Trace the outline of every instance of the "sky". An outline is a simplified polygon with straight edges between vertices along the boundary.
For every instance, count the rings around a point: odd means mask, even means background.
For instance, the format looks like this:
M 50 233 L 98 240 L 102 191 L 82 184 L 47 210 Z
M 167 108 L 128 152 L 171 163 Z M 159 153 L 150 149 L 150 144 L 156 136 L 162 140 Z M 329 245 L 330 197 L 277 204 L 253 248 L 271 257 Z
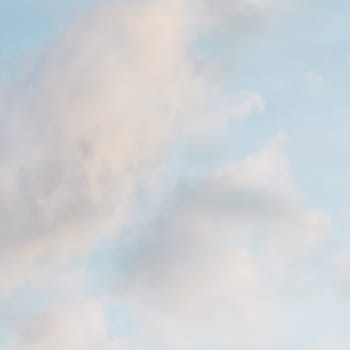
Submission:
M 0 1 L 0 350 L 233 350 L 329 350 L 349 349 L 348 329 L 350 305 L 350 201 L 348 154 L 350 150 L 349 127 L 350 50 L 348 40 L 350 4 L 343 0 L 86 0 L 65 1 L 52 0 Z

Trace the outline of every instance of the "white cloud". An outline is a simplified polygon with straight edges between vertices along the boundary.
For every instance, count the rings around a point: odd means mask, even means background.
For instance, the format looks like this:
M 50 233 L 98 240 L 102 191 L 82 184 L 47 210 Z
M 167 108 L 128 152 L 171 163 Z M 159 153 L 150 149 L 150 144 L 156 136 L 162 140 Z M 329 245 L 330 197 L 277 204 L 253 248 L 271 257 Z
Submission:
M 124 274 L 120 287 L 138 318 L 143 319 L 147 336 L 154 334 L 149 346 L 160 341 L 172 349 L 197 349 L 209 344 L 216 348 L 247 348 L 270 347 L 281 342 L 285 345 L 290 333 L 290 320 L 286 311 L 288 304 L 282 297 L 281 284 L 290 285 L 289 278 L 294 278 L 286 273 L 295 264 L 308 259 L 323 248 L 327 238 L 329 218 L 321 212 L 308 208 L 290 176 L 288 161 L 281 148 L 282 136 L 278 136 L 262 150 L 243 161 L 217 170 L 199 184 L 183 190 L 181 195 L 159 221 L 150 226 L 136 244 L 137 248 L 126 262 Z
M 0 271 L 0 294 L 7 294 L 19 285 L 51 300 L 59 299 L 42 312 L 30 314 L 15 330 L 17 336 L 14 349 L 116 350 L 121 344 L 109 339 L 108 324 L 102 303 L 83 294 L 79 278 L 74 273 L 66 280 L 66 270 L 71 268 L 71 259 L 83 256 L 112 231 L 117 235 L 124 223 L 130 220 L 130 210 L 137 198 L 138 190 L 158 181 L 156 175 L 171 144 L 184 140 L 188 146 L 194 135 L 206 136 L 222 129 L 231 118 L 241 118 L 264 108 L 263 98 L 256 92 L 243 92 L 233 96 L 221 90 L 197 64 L 191 45 L 211 20 L 221 27 L 235 27 L 231 22 L 235 19 L 246 25 L 272 8 L 272 2 L 234 1 L 203 2 L 175 0 L 135 1 L 130 4 L 107 5 L 69 31 L 58 46 L 50 52 L 42 67 L 22 86 L 6 92 L 0 106 L 2 128 L 0 138 Z M 171 348 L 191 349 L 203 343 L 232 347 L 273 343 L 276 335 L 284 334 L 288 322 L 283 311 L 275 301 L 277 294 L 274 282 L 296 258 L 302 258 L 322 244 L 327 226 L 327 216 L 306 207 L 291 178 L 287 160 L 280 146 L 282 136 L 248 159 L 215 170 L 199 184 L 180 190 L 173 210 L 152 226 L 148 236 L 140 237 L 141 251 L 137 250 L 125 270 L 126 277 L 119 291 L 126 294 L 125 304 L 146 324 L 144 345 L 162 341 Z M 197 11 L 203 3 L 207 11 Z M 72 301 L 66 294 L 75 296 Z
M 188 99 L 192 101 L 197 89 L 196 79 L 192 74 L 191 62 L 186 56 L 186 37 L 182 34 L 183 12 L 174 5 L 152 1 L 143 9 L 130 9 L 118 14 L 118 8 L 109 8 L 67 35 L 61 46 L 52 53 L 38 77 L 20 92 L 14 90 L 2 106 L 4 133 L 0 166 L 1 170 L 1 227 L 3 243 L 7 248 L 20 250 L 25 242 L 25 253 L 32 249 L 33 253 L 43 245 L 48 253 L 52 250 L 67 255 L 84 241 L 95 240 L 96 230 L 95 223 L 105 220 L 105 215 L 113 213 L 113 221 L 121 221 L 137 184 L 150 173 L 172 137 L 176 135 L 176 123 L 181 112 L 186 113 Z M 73 242 L 78 235 L 78 243 Z M 102 233 L 103 226 L 97 229 Z
M 85 269 L 69 266 L 61 267 L 57 269 L 51 268 L 47 274 L 39 276 L 36 280 L 31 279 L 23 289 L 18 289 L 14 294 L 10 294 L 2 300 L 1 309 L 2 334 L 6 333 L 11 341 L 8 345 L 1 343 L 1 349 L 8 350 L 15 350 L 19 349 L 32 350 L 56 349 L 93 350 L 97 348 L 104 350 L 122 350 L 126 340 L 113 334 L 112 335 L 107 309 L 107 302 L 104 298 L 96 296 L 91 290 Z
M 16 341 L 12 349 L 39 350 L 51 349 L 56 350 L 66 349 L 69 350 L 94 350 L 97 348 L 103 350 L 118 350 L 122 348 L 122 341 L 111 338 L 109 334 L 108 321 L 101 303 L 94 300 L 80 300 L 76 301 L 72 304 L 61 304 L 55 309 L 48 309 L 42 312 L 31 314 L 29 318 L 24 322 L 22 326 L 17 325 L 16 332 Z
M 183 135 L 193 135 L 193 130 L 200 129 L 202 134 L 212 133 L 216 122 L 222 128 L 225 118 L 248 115 L 255 107 L 262 109 L 264 100 L 257 94 L 248 92 L 241 95 L 232 103 L 223 101 L 219 88 L 208 83 L 204 72 L 199 71 L 190 47 L 194 36 L 199 34 L 193 11 L 194 2 L 153 0 L 146 2 L 101 6 L 95 13 L 73 28 L 47 56 L 42 67 L 28 81 L 5 94 L 1 104 L 2 128 L 0 163 L 0 213 L 2 248 L 0 258 L 8 263 L 16 261 L 11 276 L 7 276 L 8 268 L 3 269 L 4 281 L 18 283 L 22 272 L 29 278 L 28 269 L 37 257 L 59 257 L 64 259 L 86 253 L 113 226 L 115 233 L 128 219 L 128 212 L 136 197 L 137 190 L 154 178 L 158 167 L 172 142 L 180 140 Z

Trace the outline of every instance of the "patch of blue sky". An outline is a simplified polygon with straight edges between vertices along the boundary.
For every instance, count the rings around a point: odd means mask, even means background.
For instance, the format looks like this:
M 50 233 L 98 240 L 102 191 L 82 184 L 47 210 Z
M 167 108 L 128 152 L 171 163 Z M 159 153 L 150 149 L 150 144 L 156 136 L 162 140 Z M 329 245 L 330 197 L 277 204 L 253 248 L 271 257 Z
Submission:
M 84 262 L 86 270 L 90 272 L 87 276 L 87 284 L 89 296 L 104 300 L 104 310 L 108 323 L 108 334 L 110 338 L 128 339 L 128 342 L 131 342 L 138 338 L 143 326 L 125 302 L 125 296 L 122 295 L 123 291 L 119 288 L 127 270 L 125 257 L 130 253 L 128 248 L 132 249 L 121 239 L 122 243 L 118 241 L 118 245 L 115 239 L 107 239 L 100 242 L 88 260 Z M 121 234 L 125 236 L 130 233 L 125 231 Z
M 44 310 L 47 305 L 47 301 L 43 295 L 39 295 L 27 288 L 17 288 L 11 291 L 11 294 L 0 299 L 0 349 L 11 343 L 12 337 L 16 336 L 14 330 L 21 325 L 19 322 L 23 322 L 23 319 L 29 318 L 34 312 L 39 312 L 40 310 Z M 22 321 L 19 318 L 19 314 L 21 314 Z
M 139 322 L 136 322 L 136 317 L 130 313 L 130 310 L 121 303 L 114 302 L 106 305 L 105 310 L 108 321 L 109 330 L 109 335 L 111 338 L 128 339 L 129 342 L 131 342 L 139 337 L 141 330 L 143 325 L 140 325 Z M 115 295 L 114 297 L 118 302 L 118 295 Z
M 53 44 L 60 33 L 65 30 L 73 20 L 87 9 L 96 0 L 35 0 L 19 2 L 8 0 L 0 0 L 0 80 L 9 80 L 25 72 L 34 61 L 49 47 Z

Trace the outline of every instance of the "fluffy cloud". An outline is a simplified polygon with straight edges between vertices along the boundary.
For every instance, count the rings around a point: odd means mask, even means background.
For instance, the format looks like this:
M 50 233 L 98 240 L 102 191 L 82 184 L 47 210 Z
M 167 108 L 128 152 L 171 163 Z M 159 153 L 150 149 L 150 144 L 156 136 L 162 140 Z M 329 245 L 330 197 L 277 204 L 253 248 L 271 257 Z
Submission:
M 101 239 L 113 234 L 117 237 L 124 223 L 132 221 L 131 209 L 137 200 L 139 191 L 161 181 L 159 174 L 172 146 L 183 143 L 189 147 L 221 130 L 230 118 L 241 118 L 265 107 L 262 97 L 256 92 L 242 92 L 232 97 L 230 92 L 221 90 L 202 65 L 193 44 L 212 25 L 236 30 L 234 20 L 248 24 L 255 18 L 266 15 L 278 1 L 225 1 L 137 0 L 127 4 L 118 1 L 102 5 L 89 17 L 66 33 L 58 46 L 50 51 L 40 67 L 25 83 L 3 93 L 0 106 L 2 127 L 0 131 L 0 273 L 0 293 L 8 296 L 13 288 L 22 286 L 49 301 L 43 311 L 26 313 L 19 309 L 20 323 L 14 325 L 16 339 L 11 349 L 35 349 L 114 350 L 120 348 L 120 343 L 110 339 L 104 303 L 91 297 L 74 274 L 67 280 L 63 276 L 71 267 L 71 261 L 91 251 Z M 328 222 L 325 215 L 306 206 L 291 177 L 288 162 L 281 148 L 281 136 L 261 151 L 243 161 L 214 170 L 205 178 L 187 188 L 179 188 L 169 210 L 141 234 L 129 238 L 132 254 L 118 269 L 122 271 L 117 301 L 136 317 L 144 333 L 136 349 L 152 344 L 164 344 L 169 348 L 193 349 L 204 345 L 254 347 L 260 344 L 272 344 L 288 332 L 283 303 L 276 300 L 284 272 L 298 259 L 302 259 L 322 246 Z
M 192 94 L 183 84 L 195 86 L 185 54 L 180 28 L 182 24 L 181 13 L 174 12 L 174 23 L 169 23 L 171 33 L 156 34 L 162 25 L 157 19 L 162 19 L 162 4 L 151 4 L 142 13 L 125 12 L 120 15 L 113 7 L 109 13 L 100 14 L 68 36 L 48 60 L 39 77 L 34 77 L 33 85 L 25 86 L 21 96 L 14 96 L 3 109 L 5 130 L 7 130 L 6 151 L 1 160 L 1 224 L 9 245 L 17 245 L 20 240 L 30 243 L 38 237 L 43 240 L 47 238 L 57 249 L 61 243 L 56 242 L 54 237 L 63 237 L 62 250 L 71 249 L 66 243 L 72 239 L 71 232 L 84 230 L 85 240 L 89 240 L 89 228 L 92 222 L 103 219 L 104 214 L 113 207 L 113 212 L 124 209 L 137 182 L 158 158 L 163 147 L 165 148 L 176 120 L 177 110 L 184 105 L 183 99 Z M 165 11 L 170 10 L 169 6 L 163 6 Z
M 159 221 L 149 226 L 137 241 L 136 248 L 126 261 L 124 274 L 121 278 L 120 290 L 139 319 L 143 317 L 147 335 L 154 333 L 154 342 L 164 342 L 170 349 L 199 349 L 210 343 L 216 348 L 247 348 L 270 347 L 288 339 L 291 319 L 285 314 L 289 304 L 281 295 L 289 293 L 281 286 L 293 285 L 293 267 L 317 254 L 326 242 L 329 220 L 325 214 L 307 207 L 303 198 L 296 188 L 290 176 L 289 163 L 281 148 L 283 137 L 280 135 L 262 150 L 239 163 L 235 163 L 215 171 L 200 183 L 178 191 L 181 195 Z M 131 247 L 136 243 L 132 240 Z
M 38 312 L 33 314 L 21 324 L 17 325 L 15 331 L 16 339 L 13 345 L 8 349 L 42 350 L 50 348 L 59 350 L 63 349 L 72 350 L 93 350 L 97 348 L 104 350 L 117 350 L 121 349 L 122 343 L 114 339 L 109 334 L 109 328 L 108 323 L 103 306 L 100 302 L 92 299 L 76 301 L 71 304 L 63 304 L 55 309 L 47 309 L 42 312 Z
M 2 149 L 0 161 L 1 178 L 0 185 L 0 216 L 3 247 L 2 255 L 17 249 L 24 259 L 31 259 L 45 250 L 47 254 L 72 255 L 93 245 L 98 235 L 108 230 L 108 219 L 112 220 L 114 225 L 121 224 L 140 184 L 146 185 L 149 178 L 155 177 L 157 165 L 166 154 L 167 146 L 182 136 L 187 129 L 196 129 L 196 125 L 211 125 L 211 116 L 206 117 L 207 104 L 219 103 L 210 97 L 210 89 L 204 75 L 198 70 L 190 49 L 194 34 L 192 13 L 187 4 L 179 0 L 167 1 L 136 2 L 127 6 L 122 4 L 103 7 L 66 35 L 59 46 L 50 52 L 39 72 L 31 77 L 30 81 L 7 92 L 1 105 L 2 125 Z M 249 113 L 253 105 L 261 105 L 261 98 L 248 95 L 234 106 L 239 115 Z M 230 106 L 224 112 L 222 107 L 214 119 L 219 120 L 223 116 L 231 116 L 235 113 Z
M 199 66 L 191 47 L 199 32 L 193 2 L 151 0 L 146 2 L 136 1 L 131 4 L 112 2 L 94 9 L 89 16 L 69 30 L 60 42 L 43 57 L 37 70 L 25 80 L 1 91 L 0 106 L 1 123 L 0 138 L 0 270 L 1 274 L 0 295 L 7 299 L 16 288 L 23 288 L 45 298 L 65 289 L 53 280 L 69 267 L 72 260 L 87 255 L 105 235 L 116 234 L 127 221 L 140 189 L 159 182 L 160 167 L 166 160 L 168 148 L 175 142 L 191 138 L 200 131 L 200 138 L 212 132 L 213 119 L 223 127 L 227 117 L 241 117 L 248 114 L 255 108 L 262 108 L 262 98 L 256 93 L 239 94 L 234 102 L 223 101 L 220 91 Z M 60 306 L 48 307 L 48 311 L 27 316 L 25 310 L 19 310 L 15 318 L 24 319 L 14 348 L 26 349 L 51 347 L 89 349 L 90 343 L 99 348 L 107 347 L 102 315 L 97 306 L 63 301 Z M 72 279 L 66 283 L 73 289 L 81 290 Z M 32 324 L 40 329 L 27 332 Z M 37 333 L 34 338 L 21 335 Z M 60 343 L 57 338 L 66 339 L 66 343 Z M 6 316 L 1 316 L 5 323 L 9 321 Z M 92 335 L 86 338 L 83 333 Z
M 105 350 L 119 350 L 124 348 L 125 340 L 111 333 L 111 329 L 106 300 L 94 294 L 88 282 L 86 269 L 77 267 L 67 266 L 63 268 L 55 269 L 51 267 L 46 275 L 37 276 L 36 280 L 31 279 L 23 289 L 18 289 L 0 301 L 1 319 L 0 317 L 1 328 L 0 341 L 1 349 L 8 350 L 24 349 L 29 350 L 53 349 L 92 350 L 98 348 Z M 2 336 L 7 335 L 4 343 Z

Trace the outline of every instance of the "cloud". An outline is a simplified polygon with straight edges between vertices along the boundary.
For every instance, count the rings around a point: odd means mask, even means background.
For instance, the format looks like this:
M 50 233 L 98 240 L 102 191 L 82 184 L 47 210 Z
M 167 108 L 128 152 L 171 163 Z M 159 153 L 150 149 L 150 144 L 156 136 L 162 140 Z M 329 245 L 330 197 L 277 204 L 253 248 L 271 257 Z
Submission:
M 288 303 L 284 298 L 282 285 L 289 285 L 294 276 L 286 272 L 320 252 L 327 241 L 329 219 L 324 213 L 308 208 L 302 195 L 298 192 L 290 174 L 289 163 L 282 149 L 283 136 L 279 135 L 262 150 L 242 161 L 217 169 L 199 183 L 177 191 L 174 202 L 159 220 L 140 231 L 140 237 L 130 241 L 131 253 L 126 260 L 118 291 L 123 295 L 138 319 L 142 319 L 147 336 L 154 334 L 149 346 L 162 342 L 171 349 L 197 349 L 209 344 L 216 348 L 247 348 L 269 347 L 281 343 L 286 344 L 290 330 L 290 320 L 286 311 Z
M 291 7 L 289 6 L 294 2 L 290 0 L 213 0 L 215 1 L 206 0 L 200 2 L 203 15 L 202 16 L 206 19 L 205 23 L 210 27 L 220 31 L 222 35 L 228 36 L 232 38 L 237 42 L 241 39 L 241 37 L 245 38 L 249 35 L 253 35 L 260 34 L 262 28 L 269 26 L 271 22 L 277 16 L 275 15 Z
M 20 250 L 24 244 L 26 252 L 39 249 L 42 243 L 46 249 L 68 254 L 71 249 L 81 248 L 81 238 L 74 244 L 74 236 L 83 236 L 83 241 L 94 240 L 97 227 L 89 235 L 92 225 L 105 219 L 106 214 L 111 215 L 114 221 L 122 221 L 126 207 L 130 206 L 130 198 L 143 177 L 150 173 L 172 137 L 176 135 L 176 120 L 182 108 L 187 109 L 187 99 L 192 100 L 196 89 L 196 80 L 192 73 L 191 61 L 186 57 L 186 39 L 182 33 L 183 20 L 182 12 L 173 5 L 152 1 L 142 9 L 126 9 L 120 15 L 114 6 L 100 13 L 68 34 L 60 46 L 53 51 L 38 76 L 32 77 L 33 81 L 10 94 L 2 105 L 3 125 L 1 167 L 1 196 L 0 211 L 3 248 L 2 256 L 10 248 Z
M 20 324 L 14 324 L 15 339 L 12 349 L 119 349 L 122 345 L 109 337 L 104 303 L 91 297 L 74 273 L 67 279 L 63 277 L 81 257 L 86 257 L 104 238 L 113 236 L 117 242 L 124 224 L 133 222 L 132 209 L 138 199 L 139 191 L 161 181 L 158 169 L 167 166 L 169 151 L 175 144 L 190 147 L 200 139 L 215 137 L 232 119 L 241 118 L 264 108 L 264 99 L 256 92 L 232 92 L 221 88 L 206 69 L 199 65 L 194 43 L 213 23 L 221 28 L 235 29 L 234 19 L 247 25 L 257 16 L 265 16 L 275 2 L 231 1 L 202 2 L 175 0 L 136 1 L 127 4 L 120 2 L 103 3 L 80 23 L 76 24 L 46 56 L 38 70 L 23 83 L 5 91 L 1 97 L 0 112 L 2 127 L 0 131 L 0 270 L 0 293 L 7 297 L 18 288 L 48 299 L 48 305 L 42 310 L 27 313 L 19 309 Z M 138 349 L 147 344 L 162 343 L 171 348 L 191 349 L 207 344 L 230 347 L 273 343 L 276 335 L 284 334 L 288 323 L 282 306 L 276 302 L 278 287 L 274 284 L 295 259 L 302 259 L 322 245 L 329 220 L 323 213 L 307 208 L 290 175 L 288 161 L 281 148 L 281 135 L 260 152 L 240 162 L 216 169 L 197 183 L 178 189 L 171 210 L 148 227 L 142 235 L 130 237 L 131 254 L 120 268 L 123 272 L 118 289 L 118 299 L 143 327 L 144 336 L 136 341 Z
M 14 240 L 25 232 L 29 240 L 43 232 L 63 231 L 76 223 L 81 224 L 90 217 L 97 218 L 116 203 L 116 198 L 120 207 L 127 205 L 129 195 L 138 179 L 157 158 L 171 136 L 169 132 L 175 130 L 174 121 L 177 114 L 177 105 L 184 106 L 182 101 L 188 93 L 182 93 L 183 83 L 192 84 L 191 67 L 186 59 L 182 41 L 176 37 L 181 27 L 181 14 L 174 24 L 173 33 L 157 35 L 157 40 L 152 41 L 161 23 L 157 23 L 157 13 L 148 8 L 141 14 L 128 13 L 118 16 L 117 9 L 112 8 L 108 14 L 100 15 L 68 36 L 61 46 L 53 52 L 33 86 L 24 86 L 22 96 L 15 91 L 14 101 L 4 108 L 4 122 L 8 133 L 7 152 L 2 158 L 2 226 L 8 237 Z M 158 5 L 154 4 L 155 10 L 162 11 Z
M 118 350 L 122 349 L 122 342 L 110 337 L 108 323 L 103 306 L 100 302 L 92 299 L 76 301 L 72 304 L 67 303 L 59 305 L 59 307 L 32 314 L 30 316 L 22 326 L 17 326 L 15 330 L 16 338 L 16 342 L 8 349 L 42 350 L 50 348 L 59 350 L 63 349 L 72 350 L 93 350 L 97 348 L 104 350 Z
M 247 115 L 256 107 L 262 109 L 263 101 L 259 94 L 247 92 L 240 94 L 233 103 L 224 102 L 218 86 L 207 80 L 205 71 L 199 70 L 191 48 L 195 37 L 200 35 L 193 10 L 195 2 L 153 0 L 146 2 L 136 1 L 128 5 L 118 2 L 99 6 L 92 14 L 73 27 L 46 56 L 38 70 L 21 85 L 17 85 L 3 94 L 0 105 L 2 128 L 0 155 L 0 185 L 1 259 L 9 264 L 16 260 L 11 276 L 4 278 L 5 283 L 17 283 L 23 274 L 39 258 L 62 259 L 79 256 L 91 250 L 99 240 L 112 230 L 116 232 L 128 219 L 128 214 L 136 199 L 138 190 L 156 180 L 157 169 L 167 156 L 167 150 L 173 143 L 189 137 L 199 129 L 203 135 L 212 134 L 215 122 L 223 128 L 227 119 Z
M 125 339 L 111 333 L 111 327 L 108 309 L 108 302 L 104 298 L 96 296 L 89 284 L 86 269 L 78 266 L 65 266 L 65 268 L 50 268 L 48 274 L 40 276 L 37 280 L 32 280 L 23 288 L 19 288 L 15 290 L 0 302 L 1 318 L 1 335 L 7 335 L 5 340 L 0 336 L 1 349 L 8 350 L 24 349 L 29 350 L 53 349 L 92 350 L 98 348 L 104 350 L 117 350 L 124 349 Z

